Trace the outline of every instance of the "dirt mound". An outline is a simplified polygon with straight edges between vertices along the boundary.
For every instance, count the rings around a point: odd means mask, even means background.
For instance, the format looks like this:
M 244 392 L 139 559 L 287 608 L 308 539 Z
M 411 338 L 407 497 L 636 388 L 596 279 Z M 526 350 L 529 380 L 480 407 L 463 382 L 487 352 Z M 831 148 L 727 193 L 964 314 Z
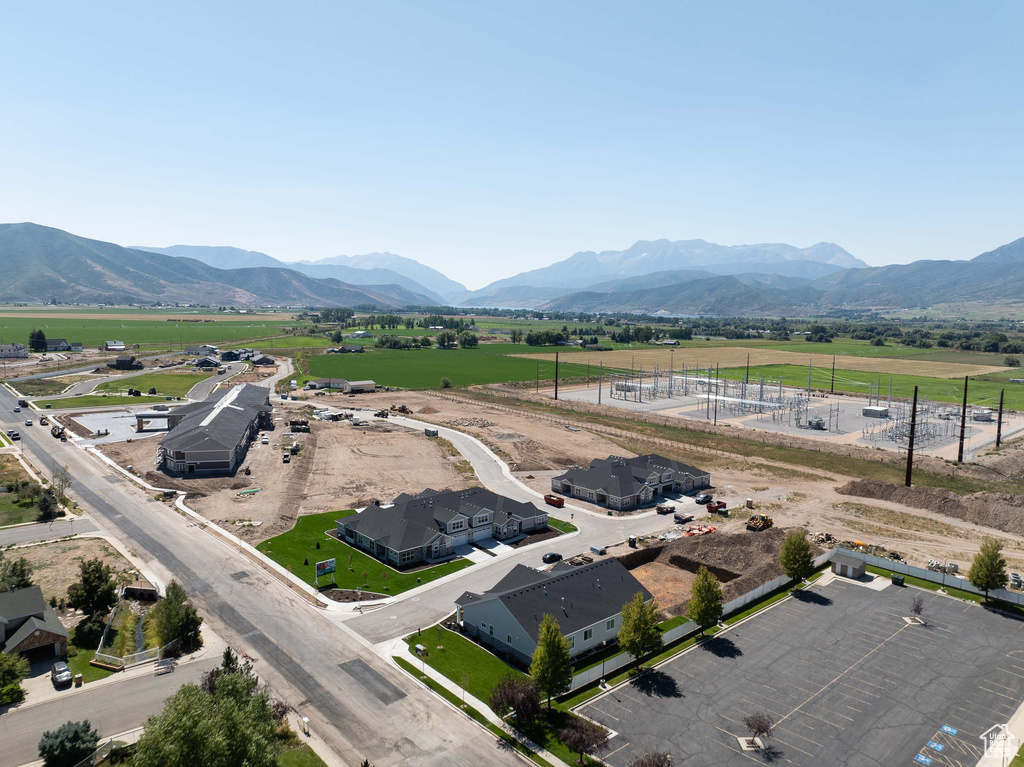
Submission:
M 953 518 L 1017 535 L 1024 535 L 1024 496 L 982 492 L 964 496 L 943 489 L 920 487 L 908 488 L 872 480 L 865 479 L 850 482 L 836 490 L 841 494 L 894 502 L 928 510 Z
M 415 411 L 416 413 L 421 414 L 435 414 L 441 411 L 429 406 L 425 406 Z
M 449 426 L 455 428 L 478 428 L 485 429 L 496 425 L 488 419 L 473 417 L 461 418 L 443 421 L 443 425 Z
M 619 558 L 656 597 L 666 615 L 678 615 L 684 612 L 689 596 L 694 573 L 702 565 L 707 566 L 721 580 L 725 602 L 741 595 L 783 574 L 778 559 L 783 540 L 791 530 L 772 528 L 761 533 L 745 532 L 729 535 L 715 533 L 673 541 L 664 545 L 648 548 Z M 823 550 L 811 544 L 815 557 Z

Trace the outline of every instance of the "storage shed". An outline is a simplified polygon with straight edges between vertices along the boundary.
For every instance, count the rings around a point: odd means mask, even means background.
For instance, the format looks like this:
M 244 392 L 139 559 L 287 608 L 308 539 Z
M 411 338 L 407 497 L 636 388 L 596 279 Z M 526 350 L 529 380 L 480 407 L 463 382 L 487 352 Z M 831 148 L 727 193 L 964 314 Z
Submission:
M 866 565 L 863 560 L 843 554 L 836 554 L 832 559 L 832 570 L 834 574 L 851 578 L 859 578 L 864 576 L 866 572 Z
M 881 406 L 867 406 L 862 409 L 862 416 L 867 417 L 885 419 L 889 418 L 889 408 Z

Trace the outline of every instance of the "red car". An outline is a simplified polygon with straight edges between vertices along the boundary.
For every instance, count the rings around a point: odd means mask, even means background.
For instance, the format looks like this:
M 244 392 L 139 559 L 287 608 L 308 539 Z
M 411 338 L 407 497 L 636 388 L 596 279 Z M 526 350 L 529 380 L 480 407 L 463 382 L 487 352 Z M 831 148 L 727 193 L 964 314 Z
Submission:
M 546 494 L 544 497 L 544 501 L 548 504 L 560 508 L 564 507 L 565 500 L 561 497 L 551 494 Z

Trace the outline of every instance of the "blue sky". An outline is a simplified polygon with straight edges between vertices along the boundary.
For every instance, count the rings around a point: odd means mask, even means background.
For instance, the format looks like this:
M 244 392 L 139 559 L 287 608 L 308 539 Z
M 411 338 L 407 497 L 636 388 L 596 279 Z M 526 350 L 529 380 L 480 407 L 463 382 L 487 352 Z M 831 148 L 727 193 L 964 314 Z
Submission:
M 426 262 L 473 287 L 586 250 L 622 249 L 641 238 L 706 239 L 724 244 L 781 241 L 800 246 L 832 240 L 871 264 L 938 258 L 967 258 L 1024 235 L 1024 49 L 1024 3 L 622 3 L 516 2 L 512 3 L 0 3 L 0 220 L 38 222 L 125 245 L 210 244 L 253 248 L 286 260 L 387 250 Z

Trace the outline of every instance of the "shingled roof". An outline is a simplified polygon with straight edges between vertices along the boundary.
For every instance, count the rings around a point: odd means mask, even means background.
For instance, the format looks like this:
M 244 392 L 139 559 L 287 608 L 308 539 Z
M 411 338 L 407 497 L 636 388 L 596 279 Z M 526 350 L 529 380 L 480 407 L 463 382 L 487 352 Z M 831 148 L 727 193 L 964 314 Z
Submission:
M 614 497 L 627 497 L 639 493 L 648 479 L 670 470 L 676 475 L 689 475 L 695 478 L 703 476 L 707 473 L 690 465 L 654 454 L 650 454 L 629 458 L 610 456 L 605 459 L 594 459 L 587 468 L 573 467 L 555 479 L 567 480 L 574 485 L 605 493 Z
M 552 614 L 558 622 L 561 632 L 566 635 L 594 625 L 619 612 L 622 606 L 634 598 L 638 592 L 643 594 L 645 601 L 654 597 L 616 558 L 608 558 L 580 567 L 549 573 L 534 572 L 543 577 L 534 579 L 516 567 L 492 589 L 482 594 L 464 593 L 455 603 L 463 607 L 495 599 L 502 603 L 534 641 L 538 639 L 539 628 L 545 614 Z
M 247 431 L 260 412 L 269 412 L 273 409 L 269 402 L 269 389 L 247 384 L 240 384 L 231 388 L 216 392 L 201 403 L 190 404 L 176 410 L 175 414 L 186 413 L 185 417 L 159 442 L 162 448 L 171 451 L 233 450 L 244 437 Z

